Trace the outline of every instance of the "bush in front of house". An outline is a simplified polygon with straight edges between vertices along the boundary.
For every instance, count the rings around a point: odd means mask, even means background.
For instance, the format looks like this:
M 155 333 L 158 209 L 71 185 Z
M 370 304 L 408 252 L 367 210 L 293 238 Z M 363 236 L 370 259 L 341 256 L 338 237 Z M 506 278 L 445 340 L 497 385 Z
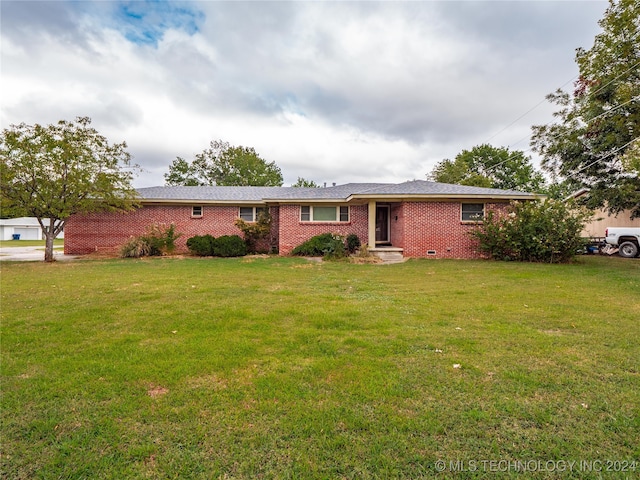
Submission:
M 131 237 L 128 242 L 121 247 L 120 254 L 121 258 L 138 258 L 149 255 L 150 251 L 150 247 L 147 242 L 143 237 Z
M 187 247 L 191 254 L 198 256 L 214 256 L 214 250 L 215 238 L 211 235 L 207 234 L 205 235 L 197 235 L 188 239 L 186 243 Z
M 188 239 L 186 244 L 191 254 L 198 256 L 238 257 L 247 255 L 247 247 L 245 241 L 240 237 L 236 235 L 227 235 L 216 238 L 208 234 L 204 235 L 197 235 Z
M 176 232 L 175 225 L 154 224 L 147 228 L 147 234 L 135 237 L 131 237 L 129 241 L 122 246 L 120 254 L 124 258 L 139 258 L 145 256 L 159 256 L 173 253 L 175 249 L 175 241 L 183 235 Z
M 292 255 L 305 256 L 321 256 L 325 258 L 342 258 L 346 256 L 346 251 L 343 236 L 327 233 L 315 236 L 296 247 L 292 251 Z
M 247 222 L 240 218 L 235 221 L 235 226 L 241 230 L 244 236 L 244 240 L 247 246 L 247 251 L 251 253 L 258 253 L 259 245 L 262 245 L 266 239 L 270 236 L 271 232 L 272 218 L 267 208 L 259 212 L 255 222 Z
M 234 257 L 245 256 L 247 253 L 247 246 L 244 240 L 237 235 L 224 235 L 215 239 L 214 244 L 214 256 L 225 257 Z
M 141 238 L 145 240 L 149 246 L 150 251 L 148 255 L 151 256 L 160 256 L 166 254 L 172 254 L 175 250 L 175 241 L 183 235 L 176 232 L 175 225 L 153 224 L 147 229 L 147 233 L 143 236 Z
M 361 246 L 361 242 L 359 238 L 356 234 L 349 234 L 346 238 L 346 247 L 349 254 L 354 254 Z
M 578 251 L 583 250 L 582 230 L 589 213 L 565 202 L 547 200 L 543 202 L 512 202 L 507 213 L 500 215 L 490 211 L 481 224 L 475 228 L 471 235 L 478 240 L 480 249 L 494 259 L 533 262 L 566 263 L 572 260 Z

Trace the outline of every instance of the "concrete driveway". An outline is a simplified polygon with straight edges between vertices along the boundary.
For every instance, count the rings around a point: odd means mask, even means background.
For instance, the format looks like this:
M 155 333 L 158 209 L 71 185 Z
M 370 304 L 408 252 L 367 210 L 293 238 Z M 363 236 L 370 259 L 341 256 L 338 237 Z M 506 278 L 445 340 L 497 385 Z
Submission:
M 4 247 L 0 248 L 0 261 L 44 261 L 44 247 L 40 246 L 34 246 L 28 247 Z M 56 261 L 65 261 L 79 258 L 78 256 L 68 255 L 64 255 L 63 250 L 54 248 L 54 257 Z

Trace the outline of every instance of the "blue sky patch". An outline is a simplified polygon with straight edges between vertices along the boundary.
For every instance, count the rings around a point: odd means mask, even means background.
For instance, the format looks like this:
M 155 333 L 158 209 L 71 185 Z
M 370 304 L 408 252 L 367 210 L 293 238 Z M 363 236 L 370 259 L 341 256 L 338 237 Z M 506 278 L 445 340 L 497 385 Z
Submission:
M 187 2 L 176 2 L 156 0 L 139 1 L 119 2 L 114 13 L 117 24 L 116 28 L 121 31 L 126 38 L 132 43 L 157 46 L 158 41 L 162 39 L 165 32 L 170 29 L 181 30 L 191 35 L 199 31 L 199 25 L 204 18 L 204 14 Z

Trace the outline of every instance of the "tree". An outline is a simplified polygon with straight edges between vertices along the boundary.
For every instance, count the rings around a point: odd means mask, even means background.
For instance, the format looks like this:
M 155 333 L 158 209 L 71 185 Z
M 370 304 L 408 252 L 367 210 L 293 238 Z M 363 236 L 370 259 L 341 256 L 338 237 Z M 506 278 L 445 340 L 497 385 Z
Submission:
M 529 157 L 525 156 L 522 151 L 511 151 L 507 148 L 502 147 L 498 148 L 487 144 L 474 147 L 470 150 L 464 150 L 456 156 L 454 161 L 446 159 L 436 165 L 428 177 L 434 181 L 454 184 L 530 192 L 540 192 L 544 187 L 544 176 L 534 168 Z
M 316 182 L 312 180 L 308 180 L 301 177 L 298 177 L 296 183 L 292 184 L 292 187 L 313 188 L 318 188 L 320 187 Z
M 197 178 L 195 170 L 187 161 L 180 157 L 177 157 L 172 163 L 169 168 L 169 173 L 164 175 L 166 184 L 169 185 L 194 186 L 199 186 L 204 184 Z
M 507 213 L 502 214 L 491 211 L 471 234 L 478 242 L 480 250 L 486 253 L 493 259 L 532 262 L 569 263 L 584 246 L 581 235 L 585 222 L 592 214 L 567 202 L 548 199 L 543 202 L 515 202 L 511 204 Z
M 623 165 L 629 172 L 635 172 L 636 175 L 640 175 L 640 139 L 636 139 L 627 149 L 624 154 L 621 158 Z
M 587 206 L 594 208 L 606 207 L 612 215 L 630 208 L 633 217 L 640 217 L 640 177 L 639 172 L 640 104 L 640 4 L 636 0 L 610 0 L 610 4 L 599 24 L 603 30 L 595 39 L 591 50 L 577 49 L 576 62 L 579 68 L 579 76 L 572 94 L 559 90 L 547 96 L 548 100 L 558 105 L 559 109 L 554 115 L 558 121 L 551 124 L 533 127 L 532 148 L 541 155 L 543 167 L 554 175 L 568 179 L 577 188 L 588 188 L 590 192 L 586 199 Z
M 63 120 L 49 126 L 20 124 L 3 130 L 0 140 L 0 206 L 2 210 L 11 209 L 37 218 L 46 239 L 45 261 L 53 261 L 53 240 L 63 229 L 66 221 L 72 214 L 102 211 L 128 211 L 136 206 L 136 193 L 131 184 L 135 168 L 130 165 L 130 155 L 126 150 L 126 142 L 110 145 L 107 139 L 90 126 L 91 120 L 87 117 L 79 117 L 73 122 Z
M 273 162 L 268 162 L 261 158 L 253 148 L 232 146 L 227 142 L 219 140 L 210 142 L 211 147 L 196 155 L 191 163 L 178 156 L 169 167 L 169 172 L 164 175 L 166 184 L 172 185 L 195 186 L 199 185 L 242 186 L 282 186 L 283 178 L 279 167 Z

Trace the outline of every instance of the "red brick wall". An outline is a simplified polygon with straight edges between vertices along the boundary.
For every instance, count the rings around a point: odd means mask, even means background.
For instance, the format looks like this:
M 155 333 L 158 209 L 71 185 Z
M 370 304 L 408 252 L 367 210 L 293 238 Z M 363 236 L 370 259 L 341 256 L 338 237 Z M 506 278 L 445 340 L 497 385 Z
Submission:
M 398 213 L 392 213 L 391 225 L 392 231 L 397 228 L 394 245 L 403 248 L 405 257 L 461 258 L 477 258 L 481 256 L 477 249 L 477 242 L 470 237 L 469 233 L 474 228 L 473 224 L 466 224 L 461 222 L 461 202 L 405 202 L 398 209 Z M 485 211 L 504 209 L 508 204 L 486 204 Z M 436 255 L 428 255 L 427 251 L 435 251 Z M 399 220 L 394 220 L 397 214 Z
M 403 205 L 405 204 L 392 204 L 390 211 L 390 239 L 392 246 L 402 248 L 404 248 L 405 228 L 404 210 Z
M 309 239 L 317 235 L 325 233 L 332 233 L 344 236 L 351 234 L 357 234 L 362 244 L 367 243 L 368 239 L 368 205 L 355 205 L 350 207 L 350 221 L 345 223 L 329 222 L 300 222 L 300 205 L 281 205 L 279 215 L 279 236 L 280 244 L 279 253 L 282 255 L 288 255 L 297 246 Z
M 176 231 L 183 234 L 176 242 L 178 252 L 187 251 L 186 242 L 191 236 L 209 234 L 215 237 L 226 235 L 243 235 L 234 224 L 239 215 L 239 206 L 204 206 L 202 218 L 191 218 L 191 205 L 183 206 L 146 206 L 128 213 L 112 213 L 108 212 L 85 215 L 74 215 L 65 224 L 65 254 L 83 254 L 98 251 L 116 251 L 133 236 L 138 236 L 146 233 L 148 227 L 155 223 L 169 225 L 173 223 L 176 227 Z M 274 226 L 271 234 L 277 244 L 277 209 L 272 208 L 271 212 L 274 217 Z

